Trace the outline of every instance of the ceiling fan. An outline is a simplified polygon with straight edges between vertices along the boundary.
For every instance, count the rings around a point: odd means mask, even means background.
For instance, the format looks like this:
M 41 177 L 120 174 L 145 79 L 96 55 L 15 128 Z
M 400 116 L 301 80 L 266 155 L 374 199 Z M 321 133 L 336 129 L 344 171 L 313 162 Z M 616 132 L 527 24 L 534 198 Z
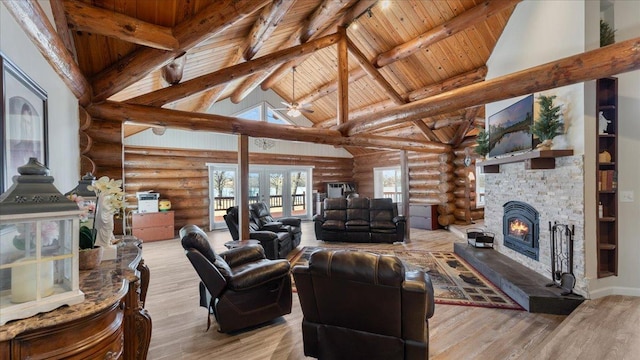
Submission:
M 295 101 L 295 79 L 296 67 L 292 67 L 292 102 L 290 103 L 284 102 L 280 102 L 287 107 L 285 108 L 279 108 L 273 110 L 287 110 L 287 115 L 292 117 L 296 117 L 300 116 L 302 112 L 309 113 L 313 113 L 314 111 L 308 108 L 312 105 L 310 104 L 300 104 Z

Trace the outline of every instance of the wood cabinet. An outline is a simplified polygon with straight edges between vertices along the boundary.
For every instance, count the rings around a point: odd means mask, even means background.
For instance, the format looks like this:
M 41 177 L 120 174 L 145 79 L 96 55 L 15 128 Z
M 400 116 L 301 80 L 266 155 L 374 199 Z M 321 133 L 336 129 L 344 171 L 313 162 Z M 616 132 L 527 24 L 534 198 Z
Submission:
M 149 278 L 149 271 L 141 257 L 140 241 L 128 237 L 118 248 L 118 260 L 103 261 L 97 269 L 80 272 L 80 288 L 85 294 L 84 302 L 70 306 L 63 306 L 53 311 L 41 313 L 28 318 L 12 321 L 0 327 L 0 358 L 9 360 L 18 359 L 146 359 L 151 335 L 151 320 L 144 306 Z
M 174 211 L 162 211 L 164 212 L 144 213 L 132 213 L 132 235 L 146 242 L 161 240 L 173 239 L 175 237 L 174 232 Z
M 439 228 L 438 220 L 437 207 L 436 205 L 409 205 L 409 217 L 410 227 L 419 229 L 434 230 Z
M 613 276 L 617 276 L 618 266 L 618 221 L 617 216 L 618 212 L 617 195 L 617 152 L 618 113 L 617 78 L 605 78 L 596 80 L 596 115 L 598 122 L 598 129 L 596 143 L 597 152 L 596 157 L 596 187 L 596 198 L 598 203 L 596 207 L 597 227 L 597 244 L 598 278 Z

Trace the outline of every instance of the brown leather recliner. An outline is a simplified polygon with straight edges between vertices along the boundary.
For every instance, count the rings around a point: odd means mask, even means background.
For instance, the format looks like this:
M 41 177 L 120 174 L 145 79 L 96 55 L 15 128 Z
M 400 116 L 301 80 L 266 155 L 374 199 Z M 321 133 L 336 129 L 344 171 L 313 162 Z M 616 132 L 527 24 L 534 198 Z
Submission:
M 374 254 L 366 252 L 343 250 L 320 250 L 312 253 L 308 266 L 294 266 L 293 273 L 304 317 L 302 324 L 304 351 L 305 355 L 323 359 L 428 359 L 428 319 L 434 314 L 434 296 L 430 277 L 421 270 L 407 272 L 402 262 L 395 256 Z
M 291 312 L 292 300 L 292 291 L 290 273 L 290 263 L 286 260 L 270 260 L 265 258 L 264 249 L 259 245 L 253 245 L 237 248 L 218 254 L 211 248 L 206 233 L 195 225 L 187 225 L 180 230 L 181 242 L 187 256 L 200 277 L 200 305 L 209 309 L 215 316 L 220 332 L 227 333 L 254 326 L 271 320 Z M 207 331 L 210 325 L 209 317 Z

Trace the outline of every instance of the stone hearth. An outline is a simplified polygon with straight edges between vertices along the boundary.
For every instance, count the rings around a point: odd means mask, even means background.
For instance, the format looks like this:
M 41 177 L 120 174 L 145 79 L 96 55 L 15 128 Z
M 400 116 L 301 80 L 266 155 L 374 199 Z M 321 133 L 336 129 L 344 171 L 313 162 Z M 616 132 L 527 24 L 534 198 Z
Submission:
M 543 313 L 563 315 L 568 315 L 579 305 L 584 301 L 583 297 L 577 294 L 561 295 L 562 289 L 552 286 L 546 286 L 551 282 L 550 278 L 546 278 L 529 268 L 492 249 L 486 248 L 476 248 L 464 243 L 454 243 L 454 252 L 461 257 L 526 310 L 533 313 Z

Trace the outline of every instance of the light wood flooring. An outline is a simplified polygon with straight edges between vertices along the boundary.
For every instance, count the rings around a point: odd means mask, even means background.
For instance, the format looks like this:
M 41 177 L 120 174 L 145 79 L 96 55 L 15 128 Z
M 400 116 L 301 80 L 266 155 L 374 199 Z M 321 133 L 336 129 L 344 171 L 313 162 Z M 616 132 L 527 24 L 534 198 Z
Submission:
M 178 239 L 145 243 L 143 247 L 144 260 L 152 272 L 146 305 L 153 322 L 153 329 L 148 359 L 225 359 L 236 360 L 289 359 L 293 360 L 304 359 L 301 329 L 302 314 L 297 296 L 294 292 L 292 313 L 264 326 L 234 335 L 226 335 L 216 331 L 214 321 L 210 330 L 206 332 L 207 309 L 198 306 L 198 276 L 186 257 Z M 545 344 L 545 338 L 554 331 L 566 316 L 527 313 L 523 311 L 491 309 L 465 306 L 443 305 L 437 304 L 434 317 L 429 321 L 430 333 L 430 359 L 504 359 L 528 356 Z M 402 245 L 370 244 L 374 248 L 403 246 L 409 249 L 440 251 L 452 251 L 454 242 L 464 240 L 445 230 L 430 231 L 411 229 L 411 243 Z M 209 233 L 215 251 L 225 251 L 224 243 L 231 240 L 228 230 L 219 230 Z M 306 246 L 322 246 L 323 242 L 315 240 L 312 222 L 304 222 L 302 243 L 299 248 Z

